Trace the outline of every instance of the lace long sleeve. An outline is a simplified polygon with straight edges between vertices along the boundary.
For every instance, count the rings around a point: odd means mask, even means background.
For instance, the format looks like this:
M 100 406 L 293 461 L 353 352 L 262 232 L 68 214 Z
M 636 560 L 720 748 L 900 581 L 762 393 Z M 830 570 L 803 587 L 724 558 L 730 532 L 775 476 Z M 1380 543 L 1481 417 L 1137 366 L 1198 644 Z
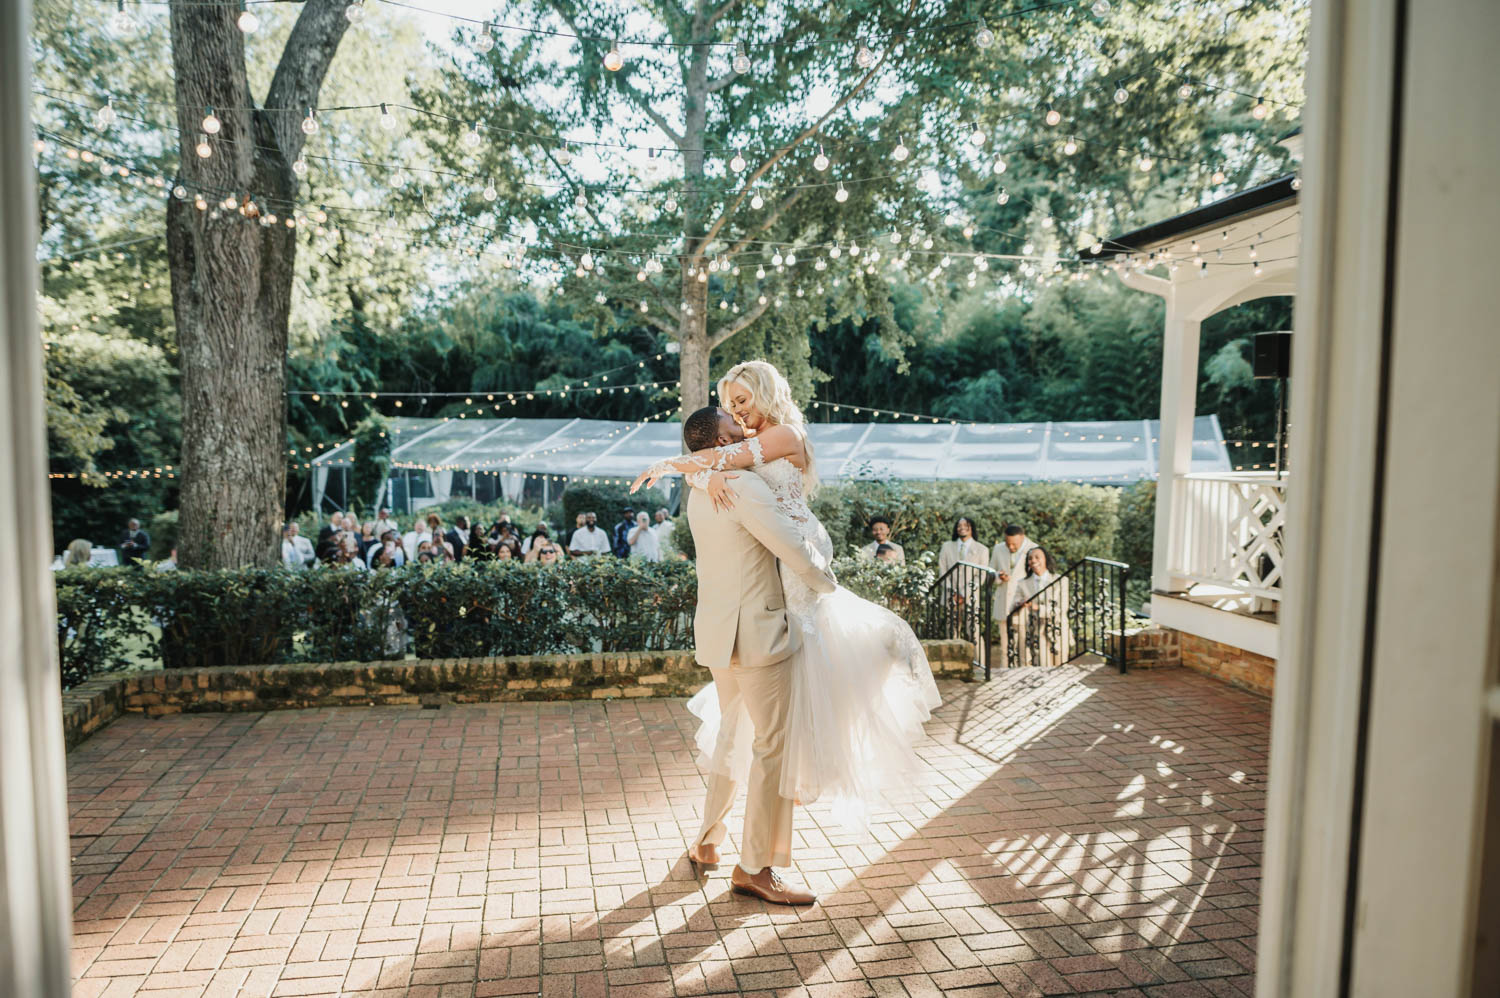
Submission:
M 760 467 L 763 463 L 763 451 L 759 441 L 753 438 L 674 458 L 657 462 L 648 469 L 648 473 L 657 478 L 680 472 L 689 486 L 705 489 L 713 472 L 736 467 Z

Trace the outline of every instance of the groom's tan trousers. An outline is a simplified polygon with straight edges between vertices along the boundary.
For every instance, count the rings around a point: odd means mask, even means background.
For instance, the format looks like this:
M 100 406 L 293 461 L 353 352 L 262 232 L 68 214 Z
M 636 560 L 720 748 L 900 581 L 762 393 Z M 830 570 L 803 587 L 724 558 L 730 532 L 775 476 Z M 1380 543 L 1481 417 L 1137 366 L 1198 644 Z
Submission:
M 779 789 L 783 763 L 790 658 L 771 665 L 747 668 L 711 669 L 723 718 L 716 755 L 727 759 L 733 717 L 742 707 L 748 711 L 754 730 L 753 755 L 748 777 L 746 809 L 738 865 L 752 874 L 765 868 L 790 866 L 794 801 L 780 796 Z M 702 826 L 695 842 L 721 845 L 726 835 L 725 821 L 733 806 L 737 784 L 728 776 L 716 773 L 710 775 L 704 805 Z

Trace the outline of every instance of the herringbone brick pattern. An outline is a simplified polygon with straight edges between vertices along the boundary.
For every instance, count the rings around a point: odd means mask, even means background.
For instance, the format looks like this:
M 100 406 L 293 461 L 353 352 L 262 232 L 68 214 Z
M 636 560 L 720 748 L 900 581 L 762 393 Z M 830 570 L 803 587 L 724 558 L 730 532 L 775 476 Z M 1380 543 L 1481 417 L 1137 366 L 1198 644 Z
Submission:
M 816 805 L 798 813 L 797 867 L 822 902 L 808 911 L 781 910 L 728 892 L 728 865 L 699 883 L 683 858 L 684 837 L 695 830 L 704 781 L 690 750 L 692 721 L 679 700 L 334 709 L 121 719 L 70 755 L 77 996 L 453 995 L 640 996 L 713 995 L 1250 995 L 1253 971 L 1269 703 L 1181 669 L 1119 676 L 1096 666 L 1004 672 L 987 685 L 944 681 L 945 705 L 929 725 L 924 772 L 866 836 L 840 831 Z

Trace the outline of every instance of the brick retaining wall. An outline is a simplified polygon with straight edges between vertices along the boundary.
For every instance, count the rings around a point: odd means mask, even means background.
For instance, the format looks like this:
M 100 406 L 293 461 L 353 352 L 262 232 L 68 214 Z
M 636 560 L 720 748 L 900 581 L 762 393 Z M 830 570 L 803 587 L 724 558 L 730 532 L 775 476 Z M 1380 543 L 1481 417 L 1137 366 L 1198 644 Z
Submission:
M 709 672 L 695 663 L 692 651 L 631 653 L 601 653 L 472 659 L 248 666 L 106 674 L 63 692 L 65 739 L 69 750 L 127 711 L 150 716 L 201 711 L 256 711 L 315 707 L 543 700 L 690 696 L 709 682 Z M 962 641 L 928 641 L 923 643 L 936 676 L 968 679 L 972 674 L 973 645 Z
M 1165 667 L 1186 667 L 1235 686 L 1269 697 L 1274 694 L 1275 660 L 1237 647 L 1152 623 L 1149 627 L 1126 632 L 1126 660 L 1128 669 L 1145 669 Z

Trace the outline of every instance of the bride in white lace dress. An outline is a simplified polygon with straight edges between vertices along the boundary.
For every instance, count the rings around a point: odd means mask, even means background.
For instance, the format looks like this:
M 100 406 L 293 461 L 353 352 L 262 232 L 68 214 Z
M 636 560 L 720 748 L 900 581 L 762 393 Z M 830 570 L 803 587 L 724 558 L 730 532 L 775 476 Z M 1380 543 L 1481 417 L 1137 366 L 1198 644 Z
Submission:
M 793 572 L 781 572 L 789 619 L 802 630 L 802 649 L 792 659 L 782 796 L 803 803 L 826 802 L 842 824 L 861 827 L 884 801 L 887 792 L 906 786 L 918 760 L 915 749 L 924 723 L 941 700 L 925 654 L 912 628 L 894 613 L 841 587 L 826 595 L 811 591 Z M 718 384 L 719 398 L 749 437 L 654 465 L 638 478 L 632 490 L 673 472 L 682 472 L 690 485 L 708 490 L 716 505 L 733 502 L 735 469 L 751 469 L 768 483 L 779 507 L 826 558 L 834 557 L 828 532 L 807 505 L 817 485 L 816 466 L 803 419 L 784 377 L 769 363 L 754 360 L 732 368 Z M 743 783 L 749 770 L 752 727 L 743 707 L 724 718 L 712 683 L 689 701 L 689 709 L 702 720 L 696 739 L 704 766 Z

